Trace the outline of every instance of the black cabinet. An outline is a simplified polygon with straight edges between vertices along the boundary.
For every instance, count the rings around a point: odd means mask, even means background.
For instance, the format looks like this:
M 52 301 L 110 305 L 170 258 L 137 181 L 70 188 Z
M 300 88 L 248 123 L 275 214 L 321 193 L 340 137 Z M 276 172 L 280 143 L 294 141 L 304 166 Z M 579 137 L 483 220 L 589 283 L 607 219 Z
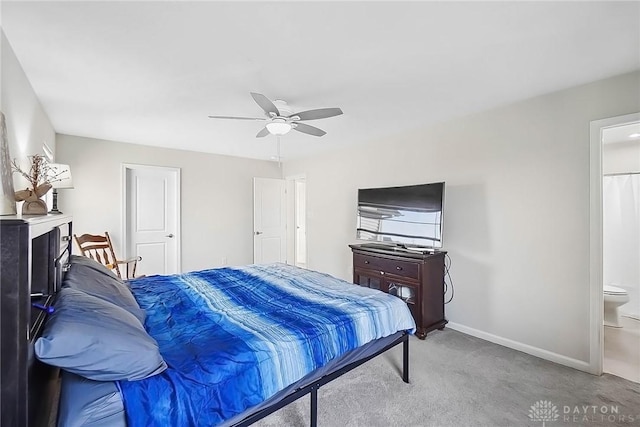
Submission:
M 353 253 L 353 280 L 355 284 L 379 290 L 397 296 L 406 302 L 412 314 L 417 326 L 416 337 L 424 339 L 429 331 L 444 328 L 447 322 L 444 315 L 444 293 L 445 251 L 427 253 L 415 252 L 403 250 L 395 250 L 390 247 L 363 244 L 365 245 L 350 245 Z
M 1 343 L 0 374 L 0 426 L 46 426 L 57 384 L 57 370 L 39 362 L 34 355 L 33 345 L 36 338 L 41 334 L 47 315 L 46 309 L 52 306 L 71 250 L 71 217 L 67 215 L 48 215 L 44 216 L 0 216 L 0 332 Z

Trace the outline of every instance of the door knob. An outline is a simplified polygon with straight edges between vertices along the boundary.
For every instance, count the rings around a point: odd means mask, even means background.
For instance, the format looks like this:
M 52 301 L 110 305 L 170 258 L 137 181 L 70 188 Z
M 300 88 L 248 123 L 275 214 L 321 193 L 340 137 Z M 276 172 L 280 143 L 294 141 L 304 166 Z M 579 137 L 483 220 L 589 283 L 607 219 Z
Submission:
M 164 237 L 172 238 L 175 236 L 173 234 L 169 234 Z
M 260 231 L 256 231 L 255 234 L 255 235 L 259 235 L 264 233 Z

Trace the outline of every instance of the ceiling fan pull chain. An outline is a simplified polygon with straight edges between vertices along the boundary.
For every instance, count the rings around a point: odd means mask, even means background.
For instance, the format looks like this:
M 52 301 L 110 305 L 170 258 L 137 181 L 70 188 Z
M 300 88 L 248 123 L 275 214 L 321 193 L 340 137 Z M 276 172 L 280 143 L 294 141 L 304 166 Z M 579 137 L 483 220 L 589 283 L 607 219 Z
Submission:
M 280 147 L 281 149 L 280 140 L 280 135 L 276 135 L 277 137 L 277 150 L 278 166 L 281 170 L 282 169 L 281 158 L 281 152 Z

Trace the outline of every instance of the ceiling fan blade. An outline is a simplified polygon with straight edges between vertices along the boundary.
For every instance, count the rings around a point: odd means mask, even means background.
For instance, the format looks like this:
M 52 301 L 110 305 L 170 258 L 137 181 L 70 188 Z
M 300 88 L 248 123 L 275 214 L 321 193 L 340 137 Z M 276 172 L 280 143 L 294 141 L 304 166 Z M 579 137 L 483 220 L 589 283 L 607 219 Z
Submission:
M 277 116 L 280 116 L 280 113 L 276 106 L 265 96 L 261 94 L 250 92 L 251 95 L 257 104 L 268 114 L 269 116 L 271 112 Z
M 321 109 L 317 109 L 300 112 L 292 115 L 291 117 L 296 116 L 300 118 L 297 120 L 311 120 L 327 118 L 337 116 L 343 114 L 342 110 L 339 108 L 323 108 Z
M 304 133 L 319 137 L 324 135 L 327 133 L 326 132 L 320 129 L 306 124 L 300 123 L 295 123 L 296 125 L 293 129 L 298 131 Z
M 258 138 L 267 136 L 270 133 L 266 127 L 264 127 L 264 128 L 260 130 L 256 136 Z
M 246 120 L 254 120 L 263 121 L 267 119 L 263 118 L 257 118 L 245 117 L 225 116 L 216 116 L 210 115 L 209 118 L 220 119 L 227 119 Z

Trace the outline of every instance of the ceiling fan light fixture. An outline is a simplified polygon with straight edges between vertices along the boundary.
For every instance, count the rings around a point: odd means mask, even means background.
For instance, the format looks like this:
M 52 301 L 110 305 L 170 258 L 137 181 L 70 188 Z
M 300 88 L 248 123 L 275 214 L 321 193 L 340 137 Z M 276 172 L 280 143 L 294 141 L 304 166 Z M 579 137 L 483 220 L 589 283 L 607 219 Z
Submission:
M 292 125 L 290 123 L 283 121 L 273 121 L 266 124 L 266 128 L 271 134 L 278 135 L 283 135 L 288 133 L 292 129 Z
M 301 111 L 291 115 L 291 108 L 283 101 L 279 100 L 271 101 L 264 95 L 258 93 L 250 92 L 251 95 L 256 103 L 261 107 L 265 114 L 265 118 L 242 117 L 211 115 L 207 117 L 217 119 L 255 120 L 266 122 L 266 126 L 261 129 L 256 135 L 256 138 L 263 138 L 270 134 L 278 136 L 285 135 L 293 129 L 301 133 L 318 137 L 324 136 L 326 132 L 316 127 L 300 122 L 301 121 L 314 120 L 328 118 L 344 114 L 340 108 L 324 108 Z M 277 107 L 274 103 L 278 103 Z

